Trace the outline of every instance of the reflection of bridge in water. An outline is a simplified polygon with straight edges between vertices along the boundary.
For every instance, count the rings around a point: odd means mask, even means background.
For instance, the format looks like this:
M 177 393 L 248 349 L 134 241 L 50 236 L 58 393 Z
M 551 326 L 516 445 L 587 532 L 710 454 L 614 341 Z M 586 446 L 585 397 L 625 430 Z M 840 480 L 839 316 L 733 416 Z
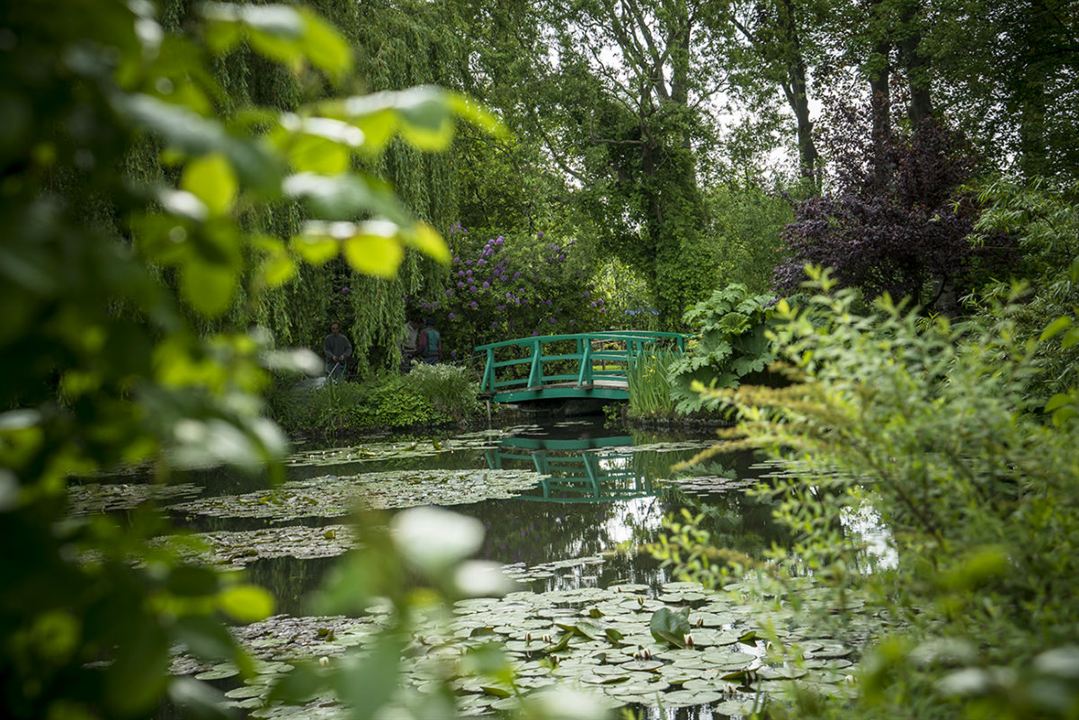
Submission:
M 626 436 L 569 439 L 514 437 L 503 440 L 498 448 L 486 451 L 486 462 L 490 469 L 535 469 L 543 478 L 533 493 L 518 496 L 522 500 L 559 503 L 603 503 L 654 496 L 659 493 L 632 450 L 633 438 Z

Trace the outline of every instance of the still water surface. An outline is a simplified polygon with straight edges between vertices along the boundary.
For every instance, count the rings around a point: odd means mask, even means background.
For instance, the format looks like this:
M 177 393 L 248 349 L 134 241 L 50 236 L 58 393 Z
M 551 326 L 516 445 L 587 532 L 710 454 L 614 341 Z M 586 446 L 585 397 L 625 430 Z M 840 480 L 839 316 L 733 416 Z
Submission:
M 773 522 L 769 506 L 736 490 L 708 492 L 710 477 L 748 479 L 763 471 L 749 455 L 709 461 L 709 465 L 675 473 L 672 469 L 712 443 L 709 435 L 640 432 L 606 426 L 601 420 L 575 420 L 540 424 L 454 437 L 380 438 L 365 446 L 321 453 L 305 446 L 288 468 L 287 481 L 309 481 L 308 491 L 317 493 L 319 486 L 349 476 L 397 471 L 526 470 L 537 472 L 542 479 L 514 497 L 451 505 L 449 509 L 478 519 L 487 530 L 480 556 L 528 572 L 527 587 L 537 592 L 641 583 L 657 594 L 661 585 L 674 578 L 642 549 L 663 531 L 663 519 L 685 508 L 706 515 L 702 526 L 710 532 L 714 543 L 753 554 L 786 538 Z M 334 557 L 299 558 L 287 552 L 255 555 L 244 563 L 248 579 L 265 587 L 277 597 L 277 612 L 300 617 L 308 613 L 307 600 L 338 559 Z M 230 517 L 226 512 L 208 515 L 188 508 L 169 512 L 178 527 L 198 533 L 226 531 L 243 535 L 267 528 L 319 527 L 347 522 L 348 517 L 305 515 L 288 518 Z M 215 499 L 225 502 L 257 496 L 264 486 L 264 480 L 216 470 L 190 473 L 181 479 L 200 487 L 199 500 Z M 645 710 L 645 718 L 722 718 L 707 707 Z M 682 486 L 686 477 L 703 479 L 687 493 Z M 582 558 L 593 561 L 581 563 L 558 563 Z

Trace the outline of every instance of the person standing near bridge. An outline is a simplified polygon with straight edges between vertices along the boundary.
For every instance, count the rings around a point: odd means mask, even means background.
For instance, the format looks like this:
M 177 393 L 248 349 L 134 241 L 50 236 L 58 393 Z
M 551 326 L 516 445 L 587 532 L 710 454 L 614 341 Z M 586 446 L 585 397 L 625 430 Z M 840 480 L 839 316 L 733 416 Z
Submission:
M 348 338 L 340 332 L 340 327 L 337 322 L 333 322 L 330 327 L 330 333 L 324 337 L 323 348 L 323 357 L 328 371 L 327 376 L 333 379 L 341 379 L 346 375 L 348 361 L 352 354 L 353 348 Z

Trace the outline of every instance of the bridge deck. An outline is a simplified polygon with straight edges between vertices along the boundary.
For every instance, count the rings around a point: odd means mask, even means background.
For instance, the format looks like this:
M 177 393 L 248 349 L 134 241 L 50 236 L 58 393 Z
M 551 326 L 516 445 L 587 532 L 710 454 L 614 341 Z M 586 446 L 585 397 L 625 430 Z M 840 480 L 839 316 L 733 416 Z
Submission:
M 667 346 L 680 352 L 684 350 L 686 336 L 675 333 L 630 330 L 521 338 L 480 346 L 476 350 L 486 353 L 486 361 L 481 391 L 494 402 L 514 403 L 556 398 L 591 398 L 607 400 L 628 400 L 629 392 L 627 371 L 638 356 L 647 350 Z

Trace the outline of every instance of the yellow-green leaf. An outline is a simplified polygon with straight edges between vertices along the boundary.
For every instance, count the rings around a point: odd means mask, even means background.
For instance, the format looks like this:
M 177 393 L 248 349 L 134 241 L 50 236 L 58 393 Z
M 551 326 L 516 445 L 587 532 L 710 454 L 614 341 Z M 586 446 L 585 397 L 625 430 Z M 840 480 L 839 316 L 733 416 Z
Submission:
M 1072 319 L 1066 316 L 1062 316 L 1057 318 L 1046 327 L 1041 334 L 1040 340 L 1045 341 L 1054 337 L 1070 327 L 1072 323 Z
M 291 245 L 292 249 L 307 262 L 317 266 L 325 263 L 337 255 L 339 250 L 339 244 L 334 238 L 324 235 L 306 234 L 291 238 Z
M 270 288 L 276 288 L 286 283 L 296 275 L 297 269 L 296 262 L 285 253 L 267 258 L 260 266 L 259 275 L 263 283 Z
M 354 270 L 361 273 L 384 278 L 393 278 L 404 257 L 404 250 L 396 235 L 396 225 L 382 221 L 372 221 L 361 226 L 359 232 L 343 242 L 343 250 L 345 258 Z
M 398 115 L 392 110 L 384 109 L 372 113 L 355 117 L 351 122 L 364 133 L 363 151 L 373 154 L 380 153 L 390 141 L 398 128 Z
M 195 310 L 208 317 L 215 317 L 225 312 L 231 303 L 238 279 L 236 271 L 226 266 L 204 262 L 199 260 L 191 260 L 182 266 L 180 287 L 182 296 Z
M 231 165 L 226 157 L 220 153 L 212 153 L 192 160 L 185 168 L 180 183 L 181 188 L 200 199 L 212 215 L 224 215 L 231 209 L 238 190 L 238 181 Z
M 400 129 L 401 138 L 420 151 L 437 152 L 445 150 L 452 141 L 454 134 L 454 125 L 450 117 L 444 116 L 436 125 L 430 125 L 426 123 L 410 123 L 406 115 Z
M 450 108 L 457 116 L 475 125 L 486 132 L 497 138 L 504 140 L 510 139 L 512 136 L 508 129 L 499 118 L 486 108 L 465 95 L 458 93 L 449 93 L 447 99 Z
M 1046 404 L 1044 408 L 1045 412 L 1052 412 L 1068 404 L 1071 400 L 1069 395 L 1063 393 L 1059 393 L 1052 396 Z
M 408 244 L 423 253 L 444 264 L 448 264 L 451 259 L 451 254 L 447 245 L 437 230 L 427 223 L 423 222 L 418 222 L 406 237 Z
M 349 169 L 350 163 L 350 152 L 347 147 L 322 137 L 311 135 L 300 135 L 294 138 L 288 150 L 288 157 L 290 165 L 299 172 L 311 172 L 324 175 L 334 175 L 342 173 Z
M 254 622 L 265 619 L 273 613 L 274 605 L 274 600 L 271 594 L 259 586 L 247 584 L 229 586 L 218 594 L 218 606 L 225 613 L 239 622 Z
M 328 75 L 336 79 L 342 79 L 352 68 L 353 58 L 351 46 L 333 27 L 309 9 L 300 8 L 299 12 L 303 18 L 304 24 L 303 46 L 309 61 Z

